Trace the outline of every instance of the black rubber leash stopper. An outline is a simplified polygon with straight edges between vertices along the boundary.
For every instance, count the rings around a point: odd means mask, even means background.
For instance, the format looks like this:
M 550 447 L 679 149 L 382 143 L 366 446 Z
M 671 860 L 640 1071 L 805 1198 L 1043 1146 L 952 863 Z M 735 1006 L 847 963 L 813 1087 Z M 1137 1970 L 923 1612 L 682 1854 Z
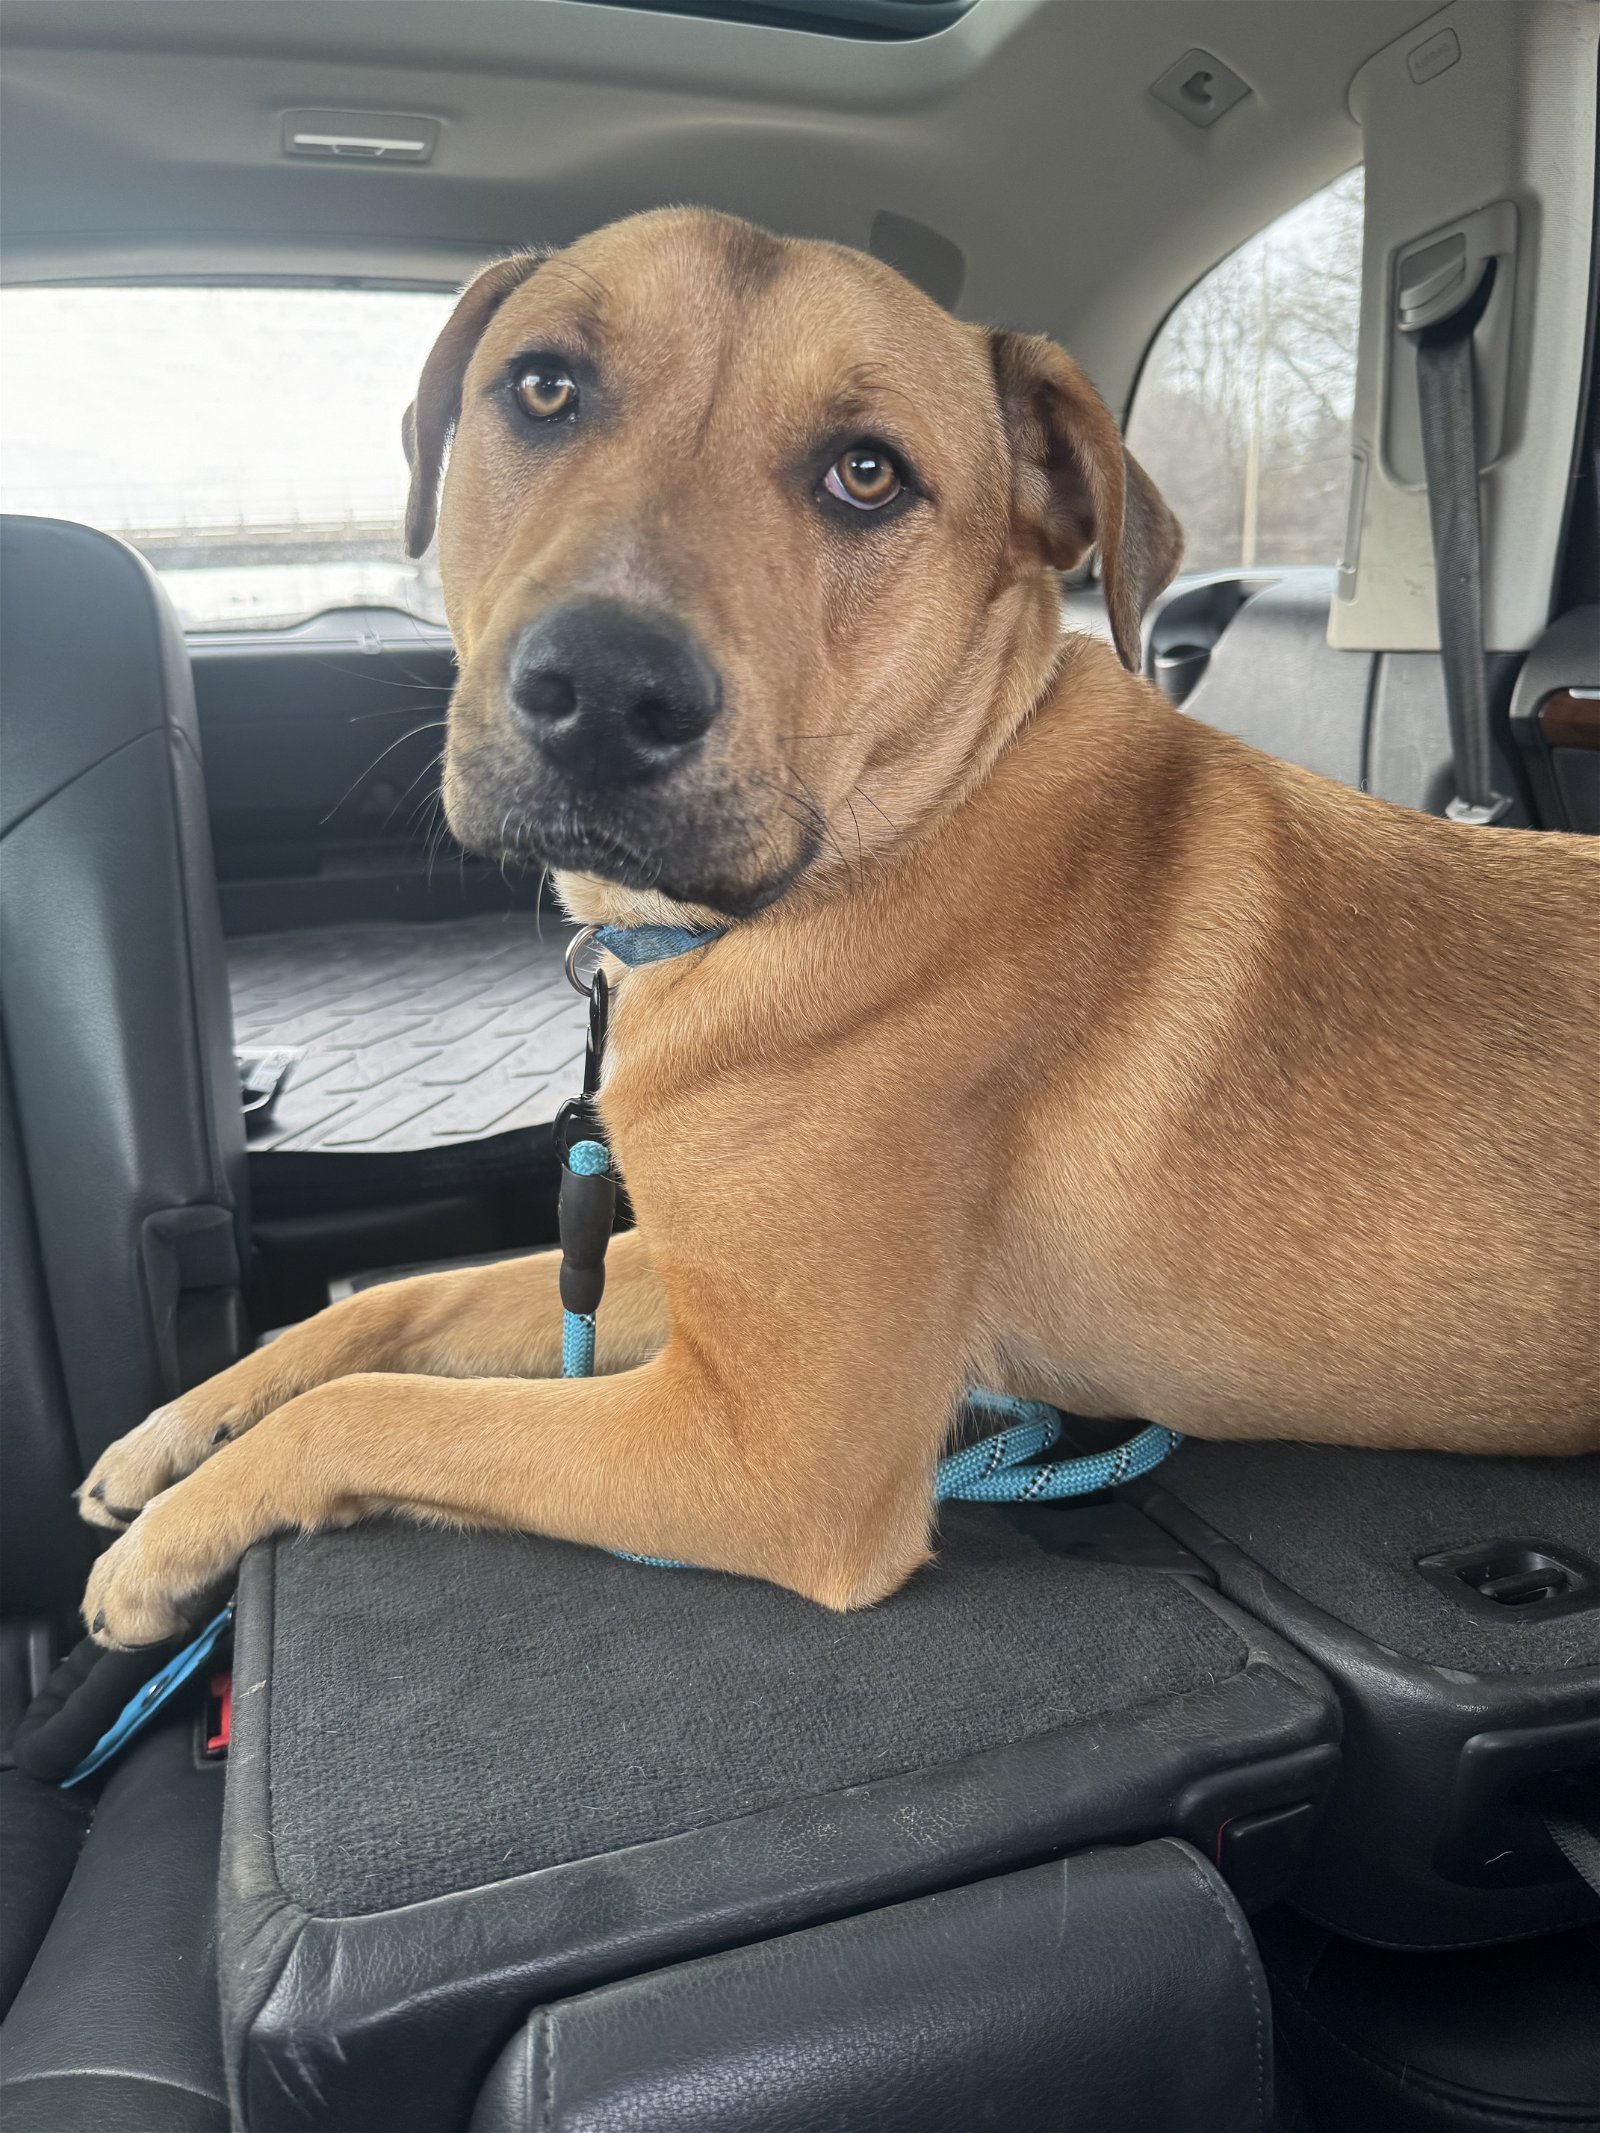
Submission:
M 604 1291 L 605 1274 L 604 1263 L 615 1215 L 616 1189 L 614 1178 L 608 1173 L 581 1174 L 563 1166 L 558 1199 L 558 1227 L 562 1258 L 559 1280 L 561 1302 L 565 1310 L 589 1317 L 597 1311 Z

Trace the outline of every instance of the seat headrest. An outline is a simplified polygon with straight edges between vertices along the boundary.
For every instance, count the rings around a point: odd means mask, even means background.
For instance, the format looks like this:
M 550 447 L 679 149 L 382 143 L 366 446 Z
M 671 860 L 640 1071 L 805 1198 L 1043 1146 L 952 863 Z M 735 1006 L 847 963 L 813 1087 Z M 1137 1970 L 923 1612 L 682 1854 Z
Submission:
M 0 833 L 105 756 L 150 730 L 173 726 L 199 747 L 186 646 L 174 610 L 154 573 L 134 550 L 109 535 L 62 520 L 10 515 L 0 518 L 0 577 L 5 593 L 0 634 L 0 745 L 6 762 Z

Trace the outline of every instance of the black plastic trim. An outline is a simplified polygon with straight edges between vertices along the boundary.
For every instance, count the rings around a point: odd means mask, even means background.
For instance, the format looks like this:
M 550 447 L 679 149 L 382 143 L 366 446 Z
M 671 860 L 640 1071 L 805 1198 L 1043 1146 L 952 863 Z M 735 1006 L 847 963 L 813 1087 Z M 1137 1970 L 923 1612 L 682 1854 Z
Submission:
M 1153 1479 L 1129 1491 L 1153 1519 L 1212 1566 L 1226 1595 L 1296 1647 L 1335 1684 L 1345 1719 L 1341 1768 L 1292 1899 L 1308 1915 L 1340 1933 L 1385 1947 L 1423 1949 L 1471 1946 L 1564 1928 L 1600 1918 L 1600 1900 L 1571 1873 L 1554 1873 L 1555 1848 L 1537 1818 L 1496 1782 L 1493 1811 L 1462 1827 L 1462 1808 L 1490 1796 L 1461 1790 L 1464 1755 L 1477 1735 L 1510 1735 L 1533 1749 L 1548 1727 L 1600 1727 L 1600 1665 L 1509 1674 L 1474 1673 L 1436 1666 L 1384 1648 L 1293 1591 Z
M 1337 1768 L 1338 1715 L 1326 1683 L 1296 1654 L 1199 1582 L 1188 1581 L 1198 1601 L 1227 1621 L 1247 1646 L 1246 1666 L 1219 1683 L 962 1760 L 371 1916 L 313 1918 L 288 1899 L 273 1865 L 268 1696 L 261 1696 L 235 1732 L 226 1810 L 220 1935 L 229 2082 L 237 2116 L 256 2133 L 382 2122 L 387 2133 L 432 2133 L 460 2122 L 506 2032 L 532 2005 L 653 1968 L 1059 1857 L 1096 1844 L 1179 1834 L 1213 1858 L 1225 1819 L 1302 1801 L 1326 1790 Z M 270 1544 L 247 1557 L 241 1585 L 235 1677 L 266 1683 L 273 1649 L 274 1554 Z

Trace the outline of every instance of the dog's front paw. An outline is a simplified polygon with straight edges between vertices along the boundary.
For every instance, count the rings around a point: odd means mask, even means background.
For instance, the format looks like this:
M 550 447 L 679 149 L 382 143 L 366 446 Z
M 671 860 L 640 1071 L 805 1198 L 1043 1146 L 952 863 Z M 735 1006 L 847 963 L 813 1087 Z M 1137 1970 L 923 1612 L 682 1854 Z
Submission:
M 117 1530 L 127 1527 L 152 1499 L 194 1471 L 233 1434 L 240 1420 L 239 1403 L 226 1395 L 221 1379 L 198 1387 L 158 1410 L 101 1454 L 76 1494 L 80 1515 L 89 1523 Z
M 198 1504 L 185 1505 L 186 1488 L 181 1484 L 152 1500 L 135 1522 L 97 1561 L 88 1578 L 82 1615 L 97 1643 L 117 1650 L 162 1642 L 186 1634 L 208 1616 L 235 1569 L 240 1552 L 229 1536 L 215 1529 Z

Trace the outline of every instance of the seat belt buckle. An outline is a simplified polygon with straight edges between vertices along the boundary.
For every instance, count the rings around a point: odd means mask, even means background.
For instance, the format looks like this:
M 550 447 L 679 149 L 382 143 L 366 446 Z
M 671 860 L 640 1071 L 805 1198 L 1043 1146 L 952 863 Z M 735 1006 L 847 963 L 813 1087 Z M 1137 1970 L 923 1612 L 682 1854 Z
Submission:
M 202 1723 L 203 1756 L 207 1760 L 221 1760 L 228 1756 L 231 1738 L 232 1671 L 230 1667 L 213 1672 L 209 1679 Z
M 1511 811 L 1512 801 L 1508 798 L 1497 794 L 1485 805 L 1474 804 L 1458 797 L 1448 803 L 1445 811 L 1447 819 L 1468 826 L 1494 826 L 1502 823 Z

